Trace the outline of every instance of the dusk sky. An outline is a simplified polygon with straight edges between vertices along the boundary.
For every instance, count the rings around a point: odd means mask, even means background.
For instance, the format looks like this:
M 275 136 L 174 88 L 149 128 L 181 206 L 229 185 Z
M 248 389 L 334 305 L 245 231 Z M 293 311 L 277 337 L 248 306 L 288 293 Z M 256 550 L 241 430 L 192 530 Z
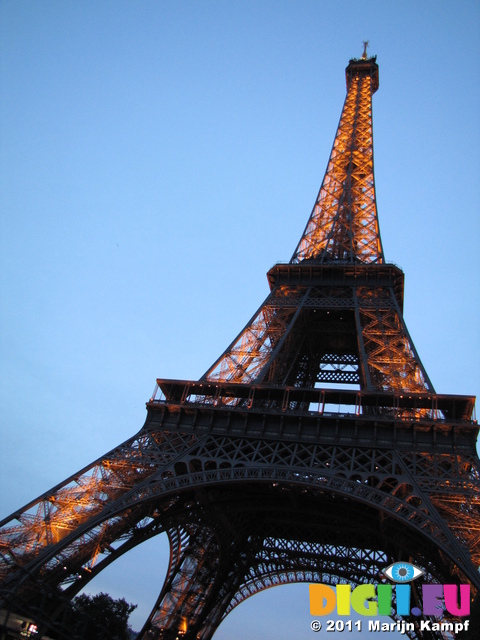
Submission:
M 306 224 L 323 177 L 345 96 L 344 70 L 350 58 L 361 56 L 365 39 L 380 68 L 380 87 L 373 100 L 377 205 L 385 257 L 405 270 L 405 318 L 410 333 L 437 393 L 479 394 L 480 230 L 480 2 L 476 0 L 352 0 L 54 1 L 0 0 L 0 279 L 1 386 L 0 517 L 6 516 L 140 430 L 156 377 L 198 379 L 230 343 L 268 294 L 266 272 L 277 261 L 289 261 Z M 311 632 L 307 584 L 268 590 L 242 604 L 223 622 L 214 640 L 311 640 L 322 635 Z M 139 605 L 130 622 L 140 630 L 162 586 L 168 557 L 164 540 L 155 538 L 114 564 L 89 585 L 86 592 L 104 591 Z

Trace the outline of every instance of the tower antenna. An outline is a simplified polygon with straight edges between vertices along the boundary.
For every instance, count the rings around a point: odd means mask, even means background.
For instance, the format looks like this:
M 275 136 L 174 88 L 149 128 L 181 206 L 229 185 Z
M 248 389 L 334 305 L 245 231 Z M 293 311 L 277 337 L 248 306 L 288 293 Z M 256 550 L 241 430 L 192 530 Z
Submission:
M 369 43 L 369 41 L 363 41 L 364 49 L 362 56 L 362 59 L 367 59 L 367 50 Z

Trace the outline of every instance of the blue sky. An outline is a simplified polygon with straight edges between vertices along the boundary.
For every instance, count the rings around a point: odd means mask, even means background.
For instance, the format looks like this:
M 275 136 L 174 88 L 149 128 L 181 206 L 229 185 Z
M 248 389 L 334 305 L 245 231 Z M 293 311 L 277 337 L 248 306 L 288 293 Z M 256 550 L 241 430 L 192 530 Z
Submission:
M 227 346 L 269 292 L 265 273 L 276 261 L 288 261 L 306 224 L 325 170 L 345 94 L 344 70 L 350 57 L 360 56 L 366 38 L 380 65 L 380 89 L 374 97 L 375 170 L 380 227 L 386 258 L 405 270 L 405 318 L 413 340 L 438 393 L 478 394 L 479 324 L 480 78 L 480 2 L 466 0 L 318 1 L 51 1 L 1 0 L 0 8 L 1 372 L 2 446 L 0 452 L 1 510 L 3 517 L 126 439 L 141 427 L 156 377 L 197 379 Z M 269 590 L 237 608 L 217 632 L 219 640 L 253 637 L 278 640 L 311 637 L 306 585 Z M 155 599 L 165 571 L 164 543 L 154 540 L 133 560 L 127 556 L 91 585 L 140 604 L 132 620 L 138 629 Z

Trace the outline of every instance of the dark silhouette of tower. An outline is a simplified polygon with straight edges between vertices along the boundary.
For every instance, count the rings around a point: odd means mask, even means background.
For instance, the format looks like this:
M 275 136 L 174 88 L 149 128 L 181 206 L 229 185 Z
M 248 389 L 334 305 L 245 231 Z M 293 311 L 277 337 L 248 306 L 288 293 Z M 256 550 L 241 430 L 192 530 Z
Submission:
M 0 523 L 0 608 L 22 613 L 61 638 L 64 604 L 116 558 L 152 536 L 166 531 L 170 542 L 170 561 L 166 581 L 139 638 L 211 638 L 223 618 L 245 598 L 273 585 L 300 581 L 357 584 L 382 581 L 384 567 L 396 561 L 410 561 L 422 568 L 431 582 L 468 582 L 478 590 L 480 556 L 479 463 L 476 451 L 477 424 L 473 419 L 474 397 L 436 394 L 402 319 L 404 273 L 384 258 L 377 217 L 373 163 L 372 96 L 379 86 L 378 65 L 364 53 L 363 58 L 351 60 L 346 70 L 347 93 L 325 176 L 306 228 L 289 263 L 275 265 L 268 273 L 270 294 L 237 337 L 199 381 L 158 380 L 156 392 L 147 404 L 147 419 L 140 432 Z M 442 637 L 437 634 L 415 632 L 415 637 Z

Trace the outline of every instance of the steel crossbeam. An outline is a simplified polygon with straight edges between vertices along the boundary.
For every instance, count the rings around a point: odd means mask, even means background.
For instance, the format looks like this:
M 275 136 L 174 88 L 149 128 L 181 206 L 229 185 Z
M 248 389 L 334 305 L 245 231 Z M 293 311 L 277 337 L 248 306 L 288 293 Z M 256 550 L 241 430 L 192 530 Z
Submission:
M 358 584 L 385 580 L 383 569 L 394 561 L 412 561 L 424 570 L 429 582 L 465 581 L 480 590 L 480 465 L 476 451 L 475 397 L 436 394 L 403 320 L 404 273 L 396 266 L 385 262 L 378 224 L 373 165 L 372 96 L 379 86 L 377 60 L 365 56 L 350 62 L 346 70 L 347 94 L 327 168 L 314 208 L 290 263 L 276 265 L 267 273 L 271 293 L 231 344 L 198 381 L 158 379 L 143 428 L 131 438 L 0 522 L 0 609 L 28 616 L 60 640 L 71 640 L 61 621 L 72 597 L 114 560 L 151 537 L 165 532 L 170 542 L 170 559 L 166 579 L 156 603 L 138 638 L 142 640 L 209 640 L 227 614 L 247 598 L 271 586 L 302 581 Z M 416 629 L 410 638 L 441 639 L 443 634 Z

